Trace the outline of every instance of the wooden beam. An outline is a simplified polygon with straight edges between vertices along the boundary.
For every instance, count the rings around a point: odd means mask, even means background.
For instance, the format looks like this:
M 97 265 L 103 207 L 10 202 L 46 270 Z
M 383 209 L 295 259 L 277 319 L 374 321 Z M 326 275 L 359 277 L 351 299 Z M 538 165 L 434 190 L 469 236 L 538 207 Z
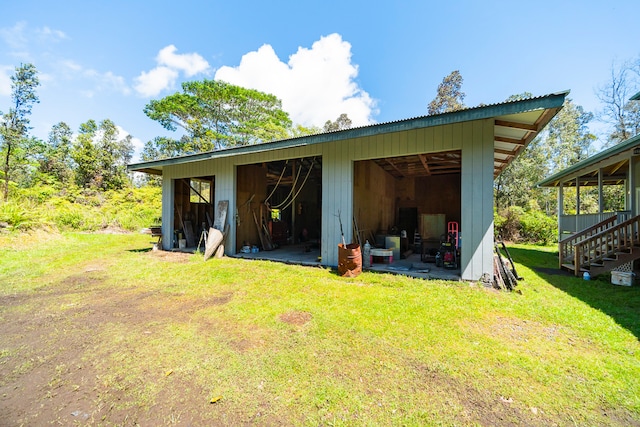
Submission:
M 421 154 L 419 154 L 418 157 L 427 173 L 427 176 L 430 176 L 431 174 L 430 168 L 425 159 L 425 156 Z
M 518 145 L 524 145 L 526 141 L 522 140 L 513 138 L 497 136 L 494 136 L 494 140 L 498 142 L 503 142 Z
M 496 153 L 512 156 L 517 154 L 517 151 L 513 151 L 500 149 L 495 148 L 494 151 Z
M 615 165 L 615 166 L 609 173 L 609 175 L 612 175 L 622 167 L 626 162 L 626 160 L 624 160 Z
M 399 173 L 401 177 L 405 177 L 404 173 L 398 169 L 398 167 L 389 159 L 385 159 L 388 164 Z
M 501 120 L 495 120 L 495 125 L 504 127 L 515 128 L 530 131 L 534 131 L 534 132 L 538 130 L 537 126 L 534 124 L 529 124 L 509 121 Z

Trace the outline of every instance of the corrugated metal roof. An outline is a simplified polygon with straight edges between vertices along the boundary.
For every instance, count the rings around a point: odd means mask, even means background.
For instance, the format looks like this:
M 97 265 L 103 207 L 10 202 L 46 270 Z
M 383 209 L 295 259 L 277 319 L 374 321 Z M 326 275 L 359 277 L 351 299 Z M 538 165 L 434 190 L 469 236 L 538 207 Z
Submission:
M 640 134 L 633 137 L 584 160 L 573 165 L 565 169 L 560 171 L 536 184 L 537 187 L 553 187 L 558 186 L 560 182 L 565 181 L 567 177 L 583 170 L 586 172 L 590 170 L 594 165 L 607 159 L 615 156 L 640 145 Z
M 565 98 L 569 91 L 567 90 L 537 97 L 479 106 L 435 115 L 429 115 L 342 130 L 316 134 L 246 146 L 233 147 L 220 150 L 132 164 L 127 167 L 129 171 L 140 171 L 150 173 L 158 173 L 166 166 L 215 158 L 267 151 L 343 140 L 443 125 L 512 115 L 537 110 L 555 109 L 553 115 L 562 107 Z M 496 156 L 496 161 L 499 165 L 496 174 L 500 172 L 523 148 L 513 149 L 513 153 L 507 155 L 507 161 Z M 526 145 L 532 138 L 526 137 L 521 145 Z M 542 125 L 546 125 L 547 119 Z

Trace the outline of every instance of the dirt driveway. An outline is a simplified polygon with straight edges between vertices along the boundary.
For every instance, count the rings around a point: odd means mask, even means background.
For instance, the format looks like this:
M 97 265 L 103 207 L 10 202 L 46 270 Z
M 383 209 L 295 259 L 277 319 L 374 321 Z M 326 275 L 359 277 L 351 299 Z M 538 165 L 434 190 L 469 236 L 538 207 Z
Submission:
M 127 407 L 128 391 L 122 386 L 124 378 L 114 378 L 109 375 L 109 367 L 104 365 L 107 355 L 112 360 L 113 354 L 105 354 L 98 332 L 115 319 L 124 329 L 136 330 L 154 322 L 162 323 L 164 319 L 170 318 L 174 321 L 200 307 L 184 307 L 174 298 L 154 292 L 113 292 L 102 286 L 107 274 L 104 267 L 97 265 L 85 268 L 83 272 L 70 276 L 61 283 L 48 286 L 27 296 L 19 295 L 0 296 L 0 426 L 75 425 L 222 425 L 234 415 L 217 412 L 216 419 L 212 418 L 211 404 L 206 397 L 206 391 L 192 382 L 186 382 L 169 372 L 148 372 L 153 381 L 164 382 L 162 396 L 154 407 L 142 409 Z M 163 257 L 170 262 L 185 262 L 188 255 L 157 252 L 147 256 Z M 125 357 L 137 351 L 130 343 L 124 342 L 118 350 Z M 161 312 L 145 309 L 151 299 L 156 305 L 161 299 L 165 309 Z M 212 304 L 224 304 L 225 298 L 208 302 Z

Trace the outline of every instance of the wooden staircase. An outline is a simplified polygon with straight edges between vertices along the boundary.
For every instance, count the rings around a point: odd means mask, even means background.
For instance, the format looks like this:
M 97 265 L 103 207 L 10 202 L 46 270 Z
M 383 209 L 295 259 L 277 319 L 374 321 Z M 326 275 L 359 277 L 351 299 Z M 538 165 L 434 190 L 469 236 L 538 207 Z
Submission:
M 570 271 L 579 276 L 586 271 L 593 277 L 640 258 L 640 215 L 616 224 L 616 217 L 612 217 L 567 238 L 559 242 L 559 260 L 560 268 Z

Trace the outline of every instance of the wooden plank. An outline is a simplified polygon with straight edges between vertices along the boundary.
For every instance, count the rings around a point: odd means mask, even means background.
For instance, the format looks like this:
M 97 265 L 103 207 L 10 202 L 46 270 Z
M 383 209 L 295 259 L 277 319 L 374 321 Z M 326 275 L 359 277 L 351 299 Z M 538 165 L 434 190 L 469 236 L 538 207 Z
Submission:
M 204 258 L 205 261 L 211 257 L 215 252 L 220 245 L 224 238 L 223 233 L 219 230 L 210 227 L 207 240 L 205 247 L 205 251 Z
M 196 243 L 192 223 L 191 221 L 185 220 L 183 226 L 184 224 L 184 230 L 187 247 L 194 247 Z
M 270 250 L 273 248 L 267 248 L 267 243 L 264 236 L 260 225 L 258 221 L 256 216 L 255 211 L 252 210 L 252 212 L 254 220 L 257 230 L 258 234 L 261 244 L 263 250 Z
M 226 224 L 225 227 L 223 234 L 223 239 L 222 241 L 216 250 L 214 256 L 216 258 L 222 258 L 224 255 L 224 250 L 228 235 L 229 234 L 230 226 L 229 224 Z
M 537 131 L 538 127 L 534 124 L 530 124 L 518 122 L 509 121 L 501 120 L 495 120 L 495 125 L 498 126 L 504 127 L 515 128 L 530 131 Z
M 222 231 L 225 227 L 228 210 L 229 200 L 222 200 L 218 202 L 216 216 L 214 221 L 213 228 Z

